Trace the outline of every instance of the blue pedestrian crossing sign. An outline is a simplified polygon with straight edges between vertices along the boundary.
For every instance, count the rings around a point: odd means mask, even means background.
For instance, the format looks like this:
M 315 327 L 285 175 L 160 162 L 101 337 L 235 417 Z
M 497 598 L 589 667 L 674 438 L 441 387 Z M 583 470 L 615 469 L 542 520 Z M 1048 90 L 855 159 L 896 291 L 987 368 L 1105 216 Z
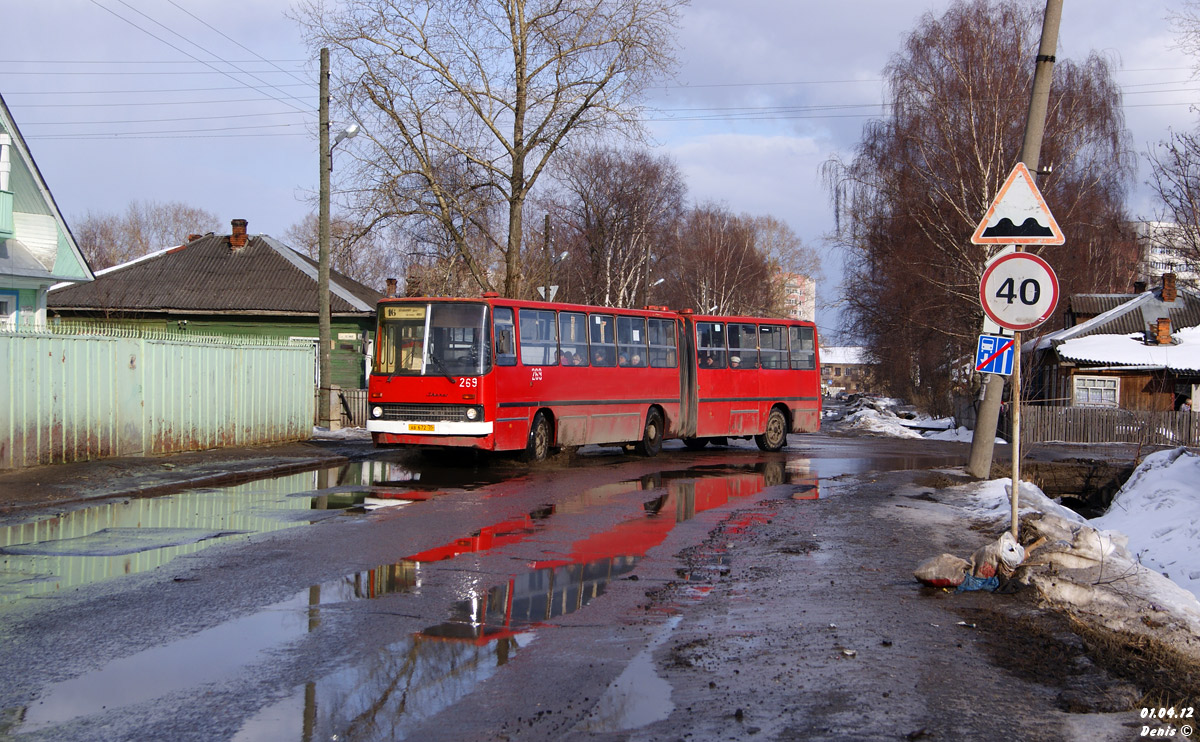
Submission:
M 975 370 L 983 373 L 1006 375 L 1012 375 L 1014 354 L 1014 338 L 989 335 L 981 335 L 978 340 L 977 351 L 975 359 Z

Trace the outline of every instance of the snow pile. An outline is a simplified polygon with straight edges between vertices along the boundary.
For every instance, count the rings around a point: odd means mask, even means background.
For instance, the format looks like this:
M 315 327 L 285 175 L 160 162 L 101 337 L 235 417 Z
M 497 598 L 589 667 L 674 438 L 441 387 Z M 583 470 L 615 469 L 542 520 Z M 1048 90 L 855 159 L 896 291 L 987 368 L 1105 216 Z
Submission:
M 1011 517 L 1011 478 L 1001 478 L 956 488 L 964 498 L 963 509 L 977 519 L 989 521 L 1009 521 Z M 1019 516 L 1035 513 L 1047 513 L 1055 515 L 1072 522 L 1081 523 L 1087 522 L 1083 517 L 1052 499 L 1033 483 L 1022 480 L 1019 489 Z
M 904 405 L 902 400 L 891 398 L 858 396 L 848 406 L 849 411 L 842 419 L 844 428 L 869 435 L 905 438 L 922 438 L 921 433 L 908 426 L 915 425 L 930 427 L 938 425 L 930 416 L 907 412 L 898 415 L 896 410 Z M 939 427 L 951 427 L 952 423 L 947 421 Z
M 1195 555 L 1200 552 L 1200 455 L 1178 448 L 1148 455 L 1115 497 L 1106 514 L 1089 522 L 1098 529 L 1116 529 L 1128 535 L 1133 554 L 1141 563 L 1162 573 L 1200 598 L 1200 564 Z
M 1036 587 L 1045 600 L 1068 607 L 1073 614 L 1115 631 L 1154 636 L 1200 659 L 1200 568 L 1193 556 L 1200 547 L 1200 456 L 1181 448 L 1148 455 L 1116 496 L 1106 515 L 1089 521 L 1045 495 L 1035 484 L 1020 482 L 1020 540 L 1031 548 L 1038 538 L 1043 542 L 1030 550 L 1022 580 Z M 1010 479 L 999 479 L 945 489 L 942 498 L 959 506 L 974 518 L 998 525 L 1011 522 Z
M 327 428 L 316 426 L 312 432 L 312 438 L 320 440 L 370 440 L 371 436 L 369 432 L 364 428 L 347 427 L 336 430 L 331 430 Z

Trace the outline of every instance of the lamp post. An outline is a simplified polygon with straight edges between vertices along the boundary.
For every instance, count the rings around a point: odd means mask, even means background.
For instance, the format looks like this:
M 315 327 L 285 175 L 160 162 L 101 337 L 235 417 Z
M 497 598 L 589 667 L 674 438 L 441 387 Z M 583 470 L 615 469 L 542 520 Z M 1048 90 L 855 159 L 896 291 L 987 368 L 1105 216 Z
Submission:
M 331 225 L 330 214 L 330 175 L 332 168 L 332 149 L 344 139 L 354 137 L 359 131 L 358 125 L 351 125 L 337 135 L 331 145 L 329 138 L 329 50 L 323 47 L 320 51 L 319 114 L 319 149 L 320 159 L 318 263 L 318 298 L 319 330 L 318 334 L 319 380 L 318 409 L 320 426 L 329 429 L 331 425 L 330 397 L 331 393 L 331 356 L 330 255 Z

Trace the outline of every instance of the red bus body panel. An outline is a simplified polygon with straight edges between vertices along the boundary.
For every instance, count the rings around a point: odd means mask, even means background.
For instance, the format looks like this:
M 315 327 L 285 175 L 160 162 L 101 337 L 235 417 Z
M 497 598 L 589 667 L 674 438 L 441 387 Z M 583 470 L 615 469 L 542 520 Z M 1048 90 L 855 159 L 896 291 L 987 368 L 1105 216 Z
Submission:
M 549 416 L 554 446 L 631 443 L 641 440 L 650 409 L 659 410 L 665 422 L 665 437 L 745 437 L 763 434 L 772 406 L 786 406 L 790 433 L 814 432 L 819 429 L 821 396 L 815 327 L 810 323 L 780 319 L 702 316 L 659 310 L 633 310 L 496 299 L 384 299 L 380 307 L 393 303 L 463 303 L 512 308 L 514 315 L 525 309 L 667 319 L 681 332 L 694 332 L 694 321 L 750 323 L 813 327 L 813 370 L 696 368 L 695 342 L 676 337 L 677 368 L 524 365 L 519 358 L 514 366 L 495 365 L 483 376 L 449 378 L 431 373 L 423 376 L 372 374 L 369 381 L 368 410 L 377 405 L 457 404 L 482 406 L 491 432 L 467 435 L 448 433 L 433 434 L 419 430 L 371 430 L 376 445 L 463 447 L 491 451 L 512 451 L 526 448 L 535 414 L 541 411 Z M 690 402 L 686 387 L 689 373 L 695 380 L 695 402 Z

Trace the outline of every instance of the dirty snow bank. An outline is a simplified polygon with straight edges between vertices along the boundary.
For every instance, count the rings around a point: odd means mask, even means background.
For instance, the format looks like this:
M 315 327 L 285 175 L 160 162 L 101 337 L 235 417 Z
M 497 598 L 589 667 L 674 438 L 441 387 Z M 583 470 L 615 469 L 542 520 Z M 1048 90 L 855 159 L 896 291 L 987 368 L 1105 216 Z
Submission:
M 1200 571 L 1192 557 L 1200 547 L 1200 456 L 1182 448 L 1149 455 L 1117 494 L 1106 515 L 1089 521 L 1051 499 L 1032 483 L 1022 481 L 1020 491 L 1021 541 L 1027 544 L 1041 536 L 1047 541 L 1027 558 L 1024 579 L 1036 587 L 1047 600 L 1069 608 L 1074 614 L 1111 630 L 1153 636 L 1200 660 Z M 948 489 L 947 496 L 974 517 L 1004 527 L 1010 519 L 1008 492 L 1011 481 L 1005 478 Z
M 315 425 L 312 432 L 312 439 L 329 440 L 369 440 L 371 437 L 370 433 L 364 428 L 358 428 L 350 427 L 333 430 Z
M 903 409 L 905 403 L 900 399 L 861 397 L 851 402 L 845 415 L 841 419 L 842 429 L 868 435 L 914 439 L 923 438 L 927 439 L 971 442 L 974 433 L 966 427 L 955 427 L 954 418 L 936 418 L 927 414 Z M 995 443 L 1006 444 L 1005 439 L 997 438 Z

